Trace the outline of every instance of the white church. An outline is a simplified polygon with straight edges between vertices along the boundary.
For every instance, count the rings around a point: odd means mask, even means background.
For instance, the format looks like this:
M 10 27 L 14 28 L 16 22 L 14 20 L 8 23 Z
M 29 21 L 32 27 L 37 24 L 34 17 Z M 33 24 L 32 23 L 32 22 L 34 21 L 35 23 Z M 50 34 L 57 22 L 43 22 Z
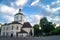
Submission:
M 30 23 L 28 22 L 24 22 L 25 15 L 24 17 L 24 15 L 21 11 L 21 9 L 19 9 L 19 12 L 14 15 L 14 21 L 10 23 L 2 25 L 1 34 L 1 36 L 8 36 L 15 37 L 16 36 L 21 37 L 25 37 L 31 34 L 30 33 L 31 31 L 33 37 L 34 35 L 34 30 Z M 9 19 L 9 18 L 8 17 L 8 19 Z

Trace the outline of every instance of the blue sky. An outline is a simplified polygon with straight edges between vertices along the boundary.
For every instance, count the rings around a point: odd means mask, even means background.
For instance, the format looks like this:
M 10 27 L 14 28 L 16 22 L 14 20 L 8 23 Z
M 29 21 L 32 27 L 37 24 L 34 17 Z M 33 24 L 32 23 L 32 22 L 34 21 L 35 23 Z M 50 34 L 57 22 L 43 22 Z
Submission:
M 40 19 L 43 17 L 47 17 L 48 21 L 58 24 L 60 24 L 60 0 L 0 0 L 0 23 L 8 23 L 13 21 L 14 20 L 14 16 L 18 11 L 19 8 L 23 9 L 22 10 L 22 12 L 25 16 L 25 21 L 27 21 L 31 23 L 31 25 L 38 24 Z

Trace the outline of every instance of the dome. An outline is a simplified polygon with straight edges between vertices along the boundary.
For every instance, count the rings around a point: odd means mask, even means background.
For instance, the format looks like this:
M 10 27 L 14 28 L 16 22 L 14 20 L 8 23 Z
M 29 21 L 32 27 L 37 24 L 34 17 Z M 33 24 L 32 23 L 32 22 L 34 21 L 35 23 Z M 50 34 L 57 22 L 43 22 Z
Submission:
M 14 21 L 17 21 L 22 24 L 24 23 L 24 17 L 25 17 L 23 13 L 21 13 L 21 9 L 19 9 L 18 14 L 17 12 L 14 16 Z
M 17 15 L 23 15 L 23 13 L 16 13 L 18 14 L 14 14 Z
M 19 12 L 14 15 L 23 15 L 25 14 L 21 13 L 21 9 L 19 9 Z

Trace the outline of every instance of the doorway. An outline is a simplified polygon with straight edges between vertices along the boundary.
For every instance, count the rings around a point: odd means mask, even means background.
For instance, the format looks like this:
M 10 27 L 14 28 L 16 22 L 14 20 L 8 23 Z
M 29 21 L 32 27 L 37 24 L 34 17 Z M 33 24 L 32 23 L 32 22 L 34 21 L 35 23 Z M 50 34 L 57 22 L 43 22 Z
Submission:
M 13 33 L 11 33 L 11 37 L 13 37 Z

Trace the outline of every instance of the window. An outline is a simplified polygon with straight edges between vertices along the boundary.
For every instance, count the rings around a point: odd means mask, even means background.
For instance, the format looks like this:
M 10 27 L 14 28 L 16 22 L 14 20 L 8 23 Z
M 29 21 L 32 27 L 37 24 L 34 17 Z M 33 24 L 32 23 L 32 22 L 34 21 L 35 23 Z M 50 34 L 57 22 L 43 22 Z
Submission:
M 8 31 L 8 26 L 7 29 Z
M 8 27 L 4 27 L 3 30 L 8 30 Z
M 21 18 L 22 20 L 22 15 Z
M 12 29 L 13 31 L 13 27 L 12 25 Z
M 5 27 L 2 29 L 5 30 Z
M 17 18 L 18 20 L 18 15 Z
M 5 30 L 8 30 L 8 27 L 5 27 Z
M 8 36 L 8 32 L 6 32 L 6 36 Z
M 5 36 L 5 32 L 3 32 L 3 36 Z
M 16 29 L 18 30 L 18 28 L 19 30 L 18 25 Z

